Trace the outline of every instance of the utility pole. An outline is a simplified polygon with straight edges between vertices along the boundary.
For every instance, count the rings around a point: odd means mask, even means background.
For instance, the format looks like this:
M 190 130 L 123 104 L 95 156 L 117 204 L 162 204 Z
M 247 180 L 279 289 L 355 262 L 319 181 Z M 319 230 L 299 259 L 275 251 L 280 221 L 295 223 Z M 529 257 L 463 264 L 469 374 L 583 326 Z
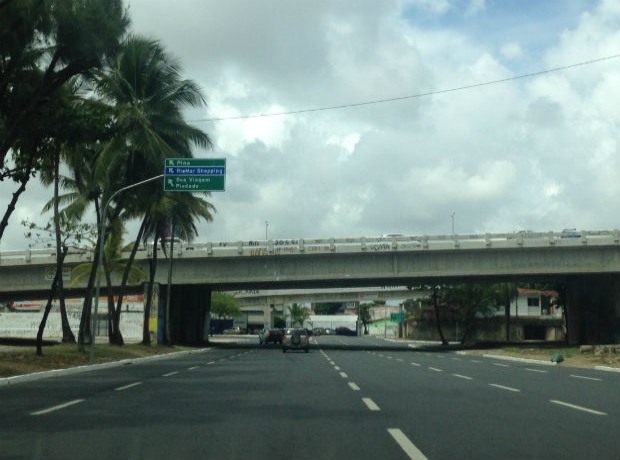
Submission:
M 452 235 L 456 234 L 455 233 L 455 224 L 454 220 L 455 216 L 455 212 L 454 210 L 451 214 L 451 227 Z

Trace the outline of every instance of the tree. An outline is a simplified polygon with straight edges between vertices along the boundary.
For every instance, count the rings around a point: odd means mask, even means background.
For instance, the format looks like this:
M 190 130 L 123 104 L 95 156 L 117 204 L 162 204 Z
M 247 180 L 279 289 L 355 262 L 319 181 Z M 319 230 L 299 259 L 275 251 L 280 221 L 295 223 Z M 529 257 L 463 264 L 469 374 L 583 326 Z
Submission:
M 312 308 L 316 315 L 334 315 L 342 306 L 342 302 L 321 302 L 312 304 Z
M 297 324 L 301 327 L 303 327 L 304 322 L 310 317 L 310 313 L 308 309 L 303 307 L 296 303 L 288 307 L 289 315 L 290 313 L 291 321 L 292 325 Z
M 495 297 L 496 293 L 492 285 L 477 283 L 464 283 L 450 286 L 444 290 L 443 300 L 451 308 L 456 320 L 462 322 L 463 326 L 463 333 L 460 342 L 464 344 L 473 328 L 476 317 L 485 317 L 490 315 L 496 311 Z
M 364 329 L 364 334 L 367 335 L 368 333 L 368 326 L 372 319 L 370 312 L 370 308 L 375 304 L 371 303 L 361 303 L 359 306 L 359 319 L 363 325 Z
M 191 81 L 182 79 L 177 61 L 168 55 L 158 42 L 131 35 L 123 44 L 121 51 L 110 61 L 106 70 L 98 75 L 96 88 L 99 95 L 114 108 L 113 138 L 106 144 L 98 161 L 98 169 L 118 171 L 117 184 L 134 184 L 161 174 L 163 162 L 166 157 L 192 157 L 192 146 L 210 148 L 212 144 L 207 134 L 200 130 L 187 124 L 182 115 L 182 108 L 204 106 L 205 102 L 197 85 Z M 135 239 L 129 262 L 132 263 L 139 244 L 151 240 L 154 250 L 150 265 L 148 286 L 152 287 L 156 269 L 157 251 L 161 238 L 168 234 L 173 221 L 188 242 L 197 234 L 194 222 L 196 218 L 212 219 L 213 206 L 203 199 L 189 193 L 179 194 L 174 198 L 163 193 L 161 184 L 151 184 L 123 192 L 115 198 L 109 222 L 119 218 L 127 221 L 138 218 L 142 220 L 139 233 Z M 124 285 L 124 280 L 113 319 L 117 321 L 120 315 Z M 145 318 L 149 313 L 152 294 L 150 287 L 147 291 Z M 150 343 L 150 337 L 145 320 L 143 343 Z M 120 189 L 120 185 L 111 185 L 108 194 Z
M 442 323 L 442 314 L 441 310 L 444 309 L 445 305 L 443 301 L 443 295 L 447 286 L 434 284 L 432 285 L 407 286 L 407 290 L 426 292 L 431 292 L 431 299 L 435 316 L 434 320 L 441 343 L 445 346 L 450 345 L 443 332 Z
M 211 313 L 216 315 L 220 318 L 224 319 L 237 317 L 241 315 L 241 309 L 237 300 L 231 295 L 226 293 L 212 292 L 211 299 Z
M 53 0 L 8 0 L 0 2 L 0 178 L 8 177 L 20 184 L 9 204 L 0 225 L 0 241 L 19 197 L 33 173 L 39 169 L 39 161 L 46 153 L 41 147 L 52 139 L 56 139 L 65 126 L 66 112 L 57 108 L 63 104 L 62 87 L 72 78 L 79 75 L 88 78 L 93 70 L 100 67 L 104 57 L 115 53 L 129 21 L 120 0 L 87 0 L 75 1 Z
M 67 315 L 62 280 L 62 276 L 58 276 L 63 272 L 64 260 L 70 248 L 80 251 L 92 249 L 92 243 L 96 230 L 93 225 L 85 223 L 75 223 L 66 219 L 62 214 L 58 214 L 42 228 L 34 223 L 26 220 L 21 223 L 26 229 L 26 237 L 38 243 L 42 243 L 51 246 L 51 241 L 55 241 L 55 245 L 57 249 L 57 260 L 55 277 L 52 284 L 43 317 L 40 323 L 37 338 L 37 354 L 43 354 L 41 348 L 43 333 L 54 297 L 59 298 L 62 329 L 64 343 L 75 343 L 75 337 L 70 327 Z

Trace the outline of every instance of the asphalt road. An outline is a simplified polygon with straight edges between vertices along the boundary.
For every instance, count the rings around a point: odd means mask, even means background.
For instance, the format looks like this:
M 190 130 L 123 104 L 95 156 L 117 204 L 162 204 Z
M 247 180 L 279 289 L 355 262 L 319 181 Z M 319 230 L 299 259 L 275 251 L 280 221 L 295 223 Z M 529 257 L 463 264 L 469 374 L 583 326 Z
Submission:
M 402 347 L 363 349 L 358 338 L 318 337 L 318 346 L 309 353 L 297 352 L 282 353 L 277 346 L 220 348 L 163 359 L 0 387 L 0 459 L 256 459 L 478 459 L 620 459 L 620 374 L 501 361 L 449 353 L 418 351 Z

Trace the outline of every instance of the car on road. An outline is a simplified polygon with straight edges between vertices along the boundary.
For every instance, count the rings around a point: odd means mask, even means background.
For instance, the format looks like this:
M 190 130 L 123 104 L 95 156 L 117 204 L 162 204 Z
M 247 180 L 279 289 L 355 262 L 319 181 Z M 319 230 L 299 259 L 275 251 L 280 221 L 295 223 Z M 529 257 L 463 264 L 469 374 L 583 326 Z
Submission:
M 271 343 L 277 343 L 282 344 L 284 333 L 281 329 L 272 328 L 268 329 L 264 329 L 259 332 L 259 342 L 261 345 Z
M 307 354 L 309 351 L 309 337 L 306 329 L 302 328 L 291 328 L 287 329 L 284 335 L 282 345 L 282 350 L 284 354 L 288 350 L 304 350 Z
M 234 326 L 236 327 L 229 328 L 224 330 L 223 333 L 224 334 L 228 335 L 241 334 L 241 328 L 238 326 Z

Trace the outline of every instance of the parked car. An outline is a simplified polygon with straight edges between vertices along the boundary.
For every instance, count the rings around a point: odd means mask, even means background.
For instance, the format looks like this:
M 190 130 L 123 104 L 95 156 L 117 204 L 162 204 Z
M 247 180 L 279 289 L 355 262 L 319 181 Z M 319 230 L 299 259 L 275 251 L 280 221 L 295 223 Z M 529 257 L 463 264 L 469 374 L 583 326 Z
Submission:
M 281 329 L 271 328 L 273 329 L 264 329 L 259 332 L 259 344 L 277 343 L 282 344 L 284 334 Z
M 322 327 L 317 327 L 313 329 L 313 335 L 317 336 L 324 335 L 325 333 L 325 329 Z
M 357 331 L 352 330 L 346 327 L 342 326 L 335 329 L 335 333 L 336 335 L 353 336 L 357 336 Z
M 241 334 L 241 328 L 238 326 L 236 326 L 234 327 L 223 330 L 223 334 Z
M 283 354 L 289 349 L 304 350 L 307 354 L 309 350 L 309 337 L 306 329 L 300 328 L 290 328 L 292 329 L 287 329 L 284 335 L 282 345 Z

